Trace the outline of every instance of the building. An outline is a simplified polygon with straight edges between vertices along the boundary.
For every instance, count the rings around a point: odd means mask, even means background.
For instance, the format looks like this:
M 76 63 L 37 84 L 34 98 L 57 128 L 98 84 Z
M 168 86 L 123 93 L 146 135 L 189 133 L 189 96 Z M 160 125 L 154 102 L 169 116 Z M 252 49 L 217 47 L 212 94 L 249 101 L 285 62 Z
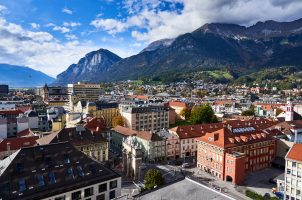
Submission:
M 112 146 L 115 150 L 124 148 L 125 147 L 121 147 L 126 139 L 132 137 L 131 141 L 137 145 L 139 145 L 142 151 L 142 152 L 143 161 L 151 162 L 155 162 L 163 160 L 166 158 L 166 140 L 155 133 L 157 132 L 140 131 L 136 131 L 129 128 L 121 127 L 122 126 L 117 126 L 111 130 L 111 142 Z
M 224 124 L 223 128 L 209 132 L 197 139 L 198 146 L 197 159 L 197 166 L 199 169 L 207 172 L 214 176 L 218 177 L 219 179 L 231 182 L 234 184 L 242 184 L 246 175 L 246 174 L 272 166 L 271 163 L 275 158 L 276 152 L 276 139 L 265 132 L 254 123 L 246 122 L 241 124 L 233 126 L 229 124 Z
M 301 194 L 302 186 L 302 158 L 301 154 L 302 150 L 302 144 L 294 144 L 293 146 L 287 154 L 285 160 L 286 158 L 285 178 L 285 198 L 283 199 L 290 200 L 301 200 L 302 198 L 302 192 Z
M 162 130 L 155 133 L 160 136 L 165 142 L 166 146 L 165 148 L 166 154 L 166 159 L 169 160 L 174 160 L 179 158 L 181 154 L 180 153 L 180 141 L 178 135 L 172 133 L 172 132 L 166 130 Z
M 0 162 L 0 199 L 5 200 L 12 199 L 19 200 L 38 200 L 42 199 L 46 200 L 81 199 L 86 199 L 107 200 L 117 198 L 121 193 L 121 177 L 115 172 L 90 158 L 78 150 L 68 143 L 57 143 L 54 144 L 30 147 L 21 149 Z
M 28 147 L 37 145 L 36 141 L 38 138 L 38 136 L 30 136 L 28 137 L 10 138 L 5 138 L 7 139 L 0 140 L 0 160 L 1 160 L 9 156 L 18 150 L 24 147 Z
M 135 104 L 129 105 L 121 105 L 120 103 L 120 113 L 123 117 L 125 119 L 125 123 L 126 127 L 139 131 L 158 131 L 162 129 L 168 129 L 169 125 L 169 108 L 164 106 L 164 105 L 133 105 Z
M 112 119 L 115 117 L 121 115 L 119 114 L 118 103 L 107 103 L 99 101 L 95 102 L 79 101 L 75 110 L 75 111 L 80 112 L 87 116 L 100 118 L 104 118 L 106 125 L 107 128 L 111 128 L 112 126 Z
M 37 94 L 42 97 L 44 102 L 48 104 L 46 105 L 53 106 L 65 106 L 68 102 L 68 89 L 67 87 L 55 86 L 48 86 L 46 83 L 45 85 L 42 89 L 38 89 L 38 93 Z
M 73 84 L 68 84 L 69 105 L 71 109 L 73 106 L 74 105 L 79 101 L 83 101 L 82 100 L 93 102 L 98 101 L 99 97 L 103 90 L 99 84 L 92 84 L 77 82 L 79 83 Z
M 267 128 L 277 124 L 278 122 L 273 121 L 265 119 L 260 119 L 262 120 L 231 120 L 219 123 L 204 124 L 190 125 L 179 126 L 169 129 L 169 133 L 170 132 L 178 136 L 180 144 L 180 155 L 178 155 L 182 158 L 190 156 L 196 157 L 197 153 L 197 143 L 196 139 L 200 137 L 205 135 L 206 133 L 216 131 L 225 127 L 228 125 L 235 127 L 241 127 L 248 126 L 249 124 L 254 126 L 257 130 L 263 130 Z
M 133 137 L 129 137 L 123 140 L 123 170 L 127 177 L 133 178 L 135 180 L 140 180 L 141 173 L 142 157 L 142 150 L 140 145 L 136 143 L 136 142 Z
M 0 85 L 0 95 L 7 95 L 9 92 L 9 86 L 7 85 Z
M 76 147 L 76 148 L 84 153 L 89 156 L 99 161 L 107 161 L 108 159 L 108 142 L 102 134 L 102 133 L 92 131 L 82 126 L 78 125 L 77 127 L 69 128 L 65 128 L 57 132 L 54 132 L 37 140 L 38 145 L 43 145 L 56 143 L 63 142 L 69 142 Z

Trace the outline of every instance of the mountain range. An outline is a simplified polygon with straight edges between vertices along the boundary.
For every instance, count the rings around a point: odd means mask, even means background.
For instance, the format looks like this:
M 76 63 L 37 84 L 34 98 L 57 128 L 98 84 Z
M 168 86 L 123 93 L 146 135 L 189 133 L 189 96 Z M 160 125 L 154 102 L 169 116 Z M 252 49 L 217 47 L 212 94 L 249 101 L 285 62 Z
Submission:
M 101 49 L 88 53 L 75 64 L 70 65 L 67 70 L 58 75 L 52 85 L 63 85 L 80 81 L 84 81 L 97 83 L 101 81 L 113 81 L 148 78 L 152 80 L 165 80 L 183 74 L 226 69 L 239 76 L 245 75 L 251 73 L 264 69 L 285 66 L 295 66 L 298 70 L 302 70 L 302 19 L 289 22 L 281 22 L 271 21 L 260 22 L 248 27 L 232 24 L 214 23 L 206 24 L 192 32 L 181 35 L 175 38 L 163 39 L 153 42 L 139 53 L 130 57 L 123 59 L 117 55 L 105 49 Z M 23 80 L 15 75 L 11 77 L 14 80 L 5 80 L 9 75 L 2 76 L 3 67 L 2 66 L 0 80 L 15 85 L 25 84 L 26 80 L 33 80 L 36 75 L 26 74 L 21 77 L 29 77 Z M 39 85 L 52 80 L 51 78 L 41 74 L 40 82 L 31 81 L 31 84 Z
M 67 70 L 58 75 L 54 84 L 58 85 L 62 85 L 79 81 L 98 82 L 103 81 L 115 81 L 133 79 L 151 78 L 162 80 L 168 77 L 175 77 L 175 74 L 179 74 L 210 70 L 230 69 L 240 75 L 266 68 L 285 66 L 295 66 L 302 69 L 302 19 L 289 22 L 281 22 L 271 21 L 260 22 L 248 27 L 232 24 L 214 23 L 206 24 L 191 33 L 187 33 L 171 39 L 163 39 L 152 43 L 136 55 L 123 59 L 108 50 L 102 49 L 95 51 L 89 53 L 76 64 L 69 66 Z
M 39 71 L 35 70 L 32 69 L 28 67 L 12 65 L 4 64 L 0 64 L 0 84 L 8 84 L 10 88 L 11 87 L 23 87 L 21 88 L 27 87 L 31 87 L 42 86 L 46 83 L 52 83 L 55 79 Z

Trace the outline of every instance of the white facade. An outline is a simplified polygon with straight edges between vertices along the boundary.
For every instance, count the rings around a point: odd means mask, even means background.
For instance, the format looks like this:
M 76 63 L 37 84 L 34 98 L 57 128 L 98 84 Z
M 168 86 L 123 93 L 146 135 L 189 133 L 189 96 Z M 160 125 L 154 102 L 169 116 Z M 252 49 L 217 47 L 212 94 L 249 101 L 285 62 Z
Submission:
M 39 120 L 38 116 L 34 116 L 36 117 L 28 117 L 28 125 L 30 129 L 38 129 L 39 127 Z
M 29 128 L 28 118 L 26 117 L 17 117 L 17 132 L 20 132 Z
M 74 190 L 51 197 L 46 198 L 43 200 L 65 200 L 80 199 L 101 200 L 109 200 L 121 196 L 121 178 L 117 178 L 109 181 L 97 183 L 97 184 L 86 186 L 85 187 Z M 106 185 L 106 190 L 104 189 L 104 185 Z M 75 198 L 76 195 L 79 198 Z
M 4 103 L 0 103 L 0 110 L 15 110 L 15 104 Z
M 285 200 L 301 200 L 302 198 L 302 192 L 301 194 L 302 186 L 302 162 L 294 161 L 295 160 L 286 159 L 285 178 Z

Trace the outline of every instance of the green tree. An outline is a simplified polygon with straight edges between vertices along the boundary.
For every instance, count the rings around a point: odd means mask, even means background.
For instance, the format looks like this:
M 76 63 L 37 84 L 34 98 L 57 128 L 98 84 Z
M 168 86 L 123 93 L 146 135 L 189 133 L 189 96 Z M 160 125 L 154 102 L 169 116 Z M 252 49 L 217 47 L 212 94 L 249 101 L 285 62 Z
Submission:
M 145 177 L 145 188 L 147 189 L 151 189 L 155 187 L 153 186 L 158 186 L 164 184 L 164 179 L 162 174 L 159 170 L 155 169 L 149 169 L 146 174 Z
M 213 123 L 218 122 L 216 115 L 215 115 L 213 110 L 209 104 L 205 104 L 203 105 L 194 107 L 191 112 L 191 120 L 192 124 L 209 123 Z
M 119 115 L 119 116 L 114 117 L 112 120 L 112 126 L 115 127 L 119 125 L 120 126 L 124 126 L 124 118 L 123 117 Z
M 186 120 L 189 119 L 190 119 L 191 115 L 191 110 L 188 108 L 186 107 L 182 109 L 180 113 L 180 115 L 186 119 Z
M 241 115 L 244 116 L 255 116 L 255 107 L 252 105 L 249 109 L 242 112 Z

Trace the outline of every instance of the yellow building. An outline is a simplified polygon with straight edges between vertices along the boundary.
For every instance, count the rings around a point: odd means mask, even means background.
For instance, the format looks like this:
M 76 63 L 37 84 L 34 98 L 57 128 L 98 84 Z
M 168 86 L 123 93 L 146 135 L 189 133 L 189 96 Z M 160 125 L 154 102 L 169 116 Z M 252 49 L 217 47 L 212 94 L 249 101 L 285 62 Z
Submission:
M 84 103 L 83 101 L 79 101 L 75 109 L 76 112 L 81 112 L 91 117 L 102 118 L 105 120 L 107 129 L 112 127 L 112 119 L 115 117 L 120 115 L 119 112 L 118 105 L 117 103 L 113 103 L 93 102 L 88 102 Z
M 52 122 L 52 132 L 54 132 L 58 131 L 62 129 L 66 126 L 66 114 L 63 115 L 59 118 L 57 119 L 53 119 Z

